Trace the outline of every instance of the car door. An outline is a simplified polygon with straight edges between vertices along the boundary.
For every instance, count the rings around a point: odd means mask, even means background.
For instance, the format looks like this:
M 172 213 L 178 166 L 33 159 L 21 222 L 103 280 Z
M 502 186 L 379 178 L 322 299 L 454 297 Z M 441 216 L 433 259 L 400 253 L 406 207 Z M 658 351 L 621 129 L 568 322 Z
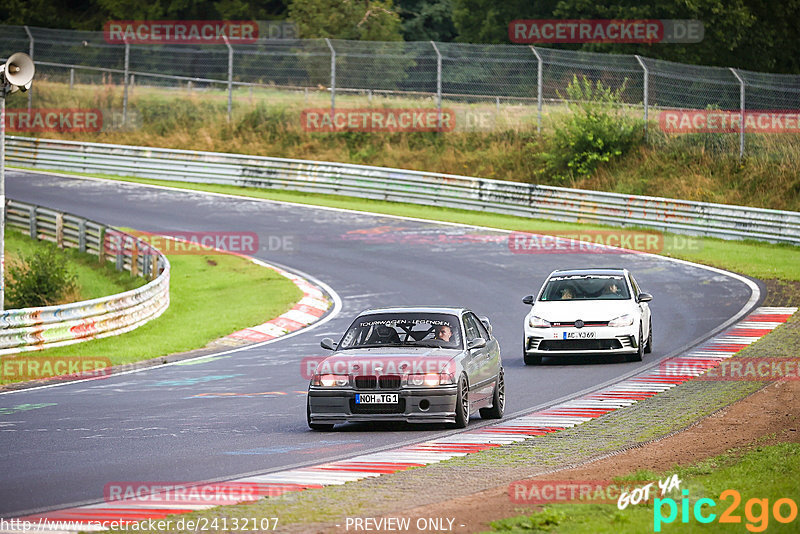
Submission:
M 471 391 L 475 400 L 482 400 L 493 393 L 494 378 L 496 373 L 493 361 L 493 354 L 492 347 L 496 345 L 496 340 L 493 344 L 485 328 L 477 317 L 473 313 L 469 312 L 464 315 L 465 329 L 468 344 L 470 340 L 481 338 L 486 339 L 486 346 L 471 350 L 472 377 L 470 376 Z

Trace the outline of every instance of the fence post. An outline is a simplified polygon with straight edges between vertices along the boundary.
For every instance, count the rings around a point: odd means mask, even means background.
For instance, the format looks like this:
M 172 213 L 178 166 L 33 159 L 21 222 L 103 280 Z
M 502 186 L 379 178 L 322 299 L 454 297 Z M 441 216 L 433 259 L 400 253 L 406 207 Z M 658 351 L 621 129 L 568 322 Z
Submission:
M 431 45 L 432 45 L 437 56 L 437 123 L 438 131 L 441 132 L 442 124 L 442 112 L 441 108 L 442 98 L 442 57 L 438 48 L 434 41 L 430 41 Z
M 543 84 L 542 80 L 543 66 L 543 62 L 541 56 L 532 44 L 530 47 L 537 59 L 538 64 L 537 71 L 537 130 L 539 134 L 541 133 L 542 121 Z
M 745 83 L 735 68 L 729 68 L 740 84 L 740 132 L 739 161 L 741 161 L 743 157 L 745 144 Z
M 125 38 L 124 69 L 124 77 L 123 84 L 124 82 L 123 95 L 123 100 L 122 123 L 124 127 L 127 123 L 128 91 L 129 58 L 129 53 L 130 49 L 129 44 Z
M 232 87 L 233 65 L 233 49 L 226 35 L 223 36 L 224 41 L 228 49 L 228 97 L 227 112 L 228 122 L 231 122 L 232 108 Z
M 69 88 L 71 92 L 73 90 L 74 82 L 74 68 L 70 68 L 70 75 Z
M 331 52 L 330 84 L 331 92 L 331 119 L 332 121 L 334 116 L 335 110 L 335 100 L 336 78 L 336 53 L 334 48 L 331 43 L 329 38 L 325 38 L 325 41 Z
M 29 40 L 29 55 L 32 61 L 34 58 L 34 38 L 27 25 L 25 25 L 24 28 L 28 36 Z M 30 116 L 32 105 L 32 87 L 28 89 L 28 100 L 27 107 L 29 116 Z
M 649 71 L 647 67 L 639 55 L 635 55 L 635 57 L 644 71 L 643 101 L 644 111 L 644 126 L 645 140 L 647 140 L 648 132 L 648 122 L 649 100 Z

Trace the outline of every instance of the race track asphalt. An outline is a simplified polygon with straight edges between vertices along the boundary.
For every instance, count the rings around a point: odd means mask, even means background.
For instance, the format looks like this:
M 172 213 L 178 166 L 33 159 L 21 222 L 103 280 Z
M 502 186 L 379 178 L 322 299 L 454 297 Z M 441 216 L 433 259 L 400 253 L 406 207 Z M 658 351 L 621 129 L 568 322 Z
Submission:
M 741 280 L 691 265 L 642 254 L 514 254 L 508 249 L 508 233 L 374 215 L 147 187 L 134 184 L 84 180 L 9 170 L 6 177 L 8 197 L 143 231 L 254 232 L 260 237 L 257 258 L 306 273 L 328 284 L 342 298 L 342 313 L 320 327 L 258 347 L 244 349 L 197 364 L 162 366 L 100 380 L 0 395 L 0 445 L 3 479 L 0 489 L 0 518 L 103 499 L 103 486 L 116 481 L 192 481 L 225 479 L 301 465 L 432 438 L 455 430 L 443 426 L 347 425 L 332 433 L 311 432 L 306 425 L 303 359 L 327 354 L 318 344 L 323 337 L 338 337 L 361 309 L 390 305 L 460 305 L 490 317 L 503 351 L 507 388 L 507 415 L 534 408 L 615 379 L 655 362 L 709 336 L 748 303 L 752 290 Z M 525 368 L 521 358 L 522 321 L 527 309 L 520 298 L 537 290 L 548 273 L 555 268 L 617 266 L 630 268 L 645 291 L 653 293 L 654 352 L 637 364 L 578 356 Z M 474 415 L 472 425 L 482 424 Z

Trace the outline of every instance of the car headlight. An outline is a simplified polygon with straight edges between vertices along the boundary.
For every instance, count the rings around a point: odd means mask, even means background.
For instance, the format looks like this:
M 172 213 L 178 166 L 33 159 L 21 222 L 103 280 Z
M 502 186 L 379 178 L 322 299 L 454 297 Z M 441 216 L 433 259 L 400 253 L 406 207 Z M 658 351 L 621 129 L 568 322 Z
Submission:
M 454 384 L 452 375 L 445 373 L 427 373 L 425 374 L 409 374 L 407 378 L 407 384 L 411 386 L 420 387 L 424 386 L 429 387 L 434 387 L 440 385 Z
M 537 316 L 531 316 L 529 320 L 529 326 L 536 328 L 548 328 L 552 325 L 547 321 Z
M 313 385 L 327 387 L 343 387 L 349 385 L 349 379 L 348 375 L 328 374 L 322 374 L 320 375 L 314 375 Z
M 629 326 L 633 324 L 634 318 L 631 314 L 625 314 L 609 321 L 608 326 L 613 327 L 622 327 Z

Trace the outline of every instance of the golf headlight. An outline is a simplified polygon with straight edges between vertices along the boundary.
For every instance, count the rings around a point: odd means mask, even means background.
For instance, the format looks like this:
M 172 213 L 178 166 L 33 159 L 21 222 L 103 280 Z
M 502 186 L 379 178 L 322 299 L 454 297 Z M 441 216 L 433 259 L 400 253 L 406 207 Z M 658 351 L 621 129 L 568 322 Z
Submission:
M 326 374 L 314 375 L 313 385 L 327 387 L 341 387 L 348 386 L 349 382 L 348 375 Z
M 547 328 L 551 326 L 550 322 L 547 321 L 537 316 L 531 316 L 529 320 L 529 326 L 536 328 Z
M 629 314 L 625 314 L 614 319 L 609 322 L 608 326 L 613 327 L 623 327 L 632 325 L 634 320 L 633 316 Z

